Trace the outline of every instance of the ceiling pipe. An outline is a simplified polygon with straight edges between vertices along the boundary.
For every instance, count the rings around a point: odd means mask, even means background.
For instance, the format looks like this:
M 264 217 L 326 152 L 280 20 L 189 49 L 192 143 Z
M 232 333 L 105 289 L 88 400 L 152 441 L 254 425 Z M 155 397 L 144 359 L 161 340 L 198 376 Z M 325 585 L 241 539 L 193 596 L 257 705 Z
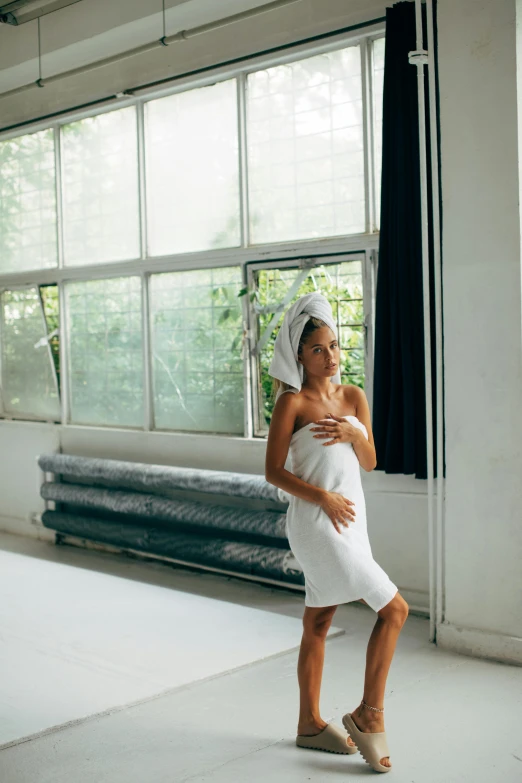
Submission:
M 3 3 L 0 4 L 0 23 L 10 24 L 16 26 L 26 23 L 40 17 L 50 14 L 81 1 L 82 0 L 13 0 L 13 2 Z
M 35 88 L 41 88 L 54 83 L 62 79 L 84 74 L 102 67 L 116 63 L 134 56 L 182 41 L 254 16 L 281 8 L 302 1 L 300 0 L 276 0 L 259 7 L 249 9 L 215 21 L 173 34 L 115 55 L 42 79 L 37 80 L 13 89 L 0 93 L 0 99 L 13 96 Z

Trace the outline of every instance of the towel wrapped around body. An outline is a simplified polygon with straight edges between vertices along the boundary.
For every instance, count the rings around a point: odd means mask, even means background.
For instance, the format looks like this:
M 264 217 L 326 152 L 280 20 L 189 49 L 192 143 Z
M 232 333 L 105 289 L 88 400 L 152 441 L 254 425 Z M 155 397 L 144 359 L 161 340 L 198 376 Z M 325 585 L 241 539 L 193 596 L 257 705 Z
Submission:
M 349 527 L 341 526 L 341 533 L 337 532 L 332 521 L 320 506 L 278 489 L 280 499 L 289 501 L 286 522 L 286 532 L 292 552 L 302 568 L 305 579 L 305 606 L 323 607 L 341 604 L 363 598 L 376 613 L 393 598 L 398 588 L 373 558 L 367 531 L 365 500 L 361 480 L 360 465 L 352 444 L 344 442 L 324 447 L 325 440 L 313 437 L 312 422 L 293 434 L 290 442 L 291 472 L 306 482 L 343 495 L 355 504 L 355 522 L 349 520 Z M 351 424 L 361 429 L 368 439 L 366 427 L 356 416 L 348 415 Z

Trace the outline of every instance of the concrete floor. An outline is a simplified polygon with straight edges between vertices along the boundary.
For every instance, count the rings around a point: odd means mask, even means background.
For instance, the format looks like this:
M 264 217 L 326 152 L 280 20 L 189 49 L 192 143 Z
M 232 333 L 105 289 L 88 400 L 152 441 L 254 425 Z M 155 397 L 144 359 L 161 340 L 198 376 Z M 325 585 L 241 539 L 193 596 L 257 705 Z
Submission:
M 0 749 L 0 783 L 204 783 L 257 783 L 269 779 L 274 783 L 323 782 L 327 780 L 363 780 L 375 774 L 359 755 L 342 756 L 295 747 L 298 706 L 297 649 L 192 683 L 186 683 L 127 707 L 122 706 Z M 522 713 L 522 667 L 476 659 L 439 650 L 428 641 L 428 620 L 410 615 L 401 634 L 386 686 L 386 726 L 393 768 L 390 774 L 397 783 L 482 783 L 515 783 L 522 779 L 522 736 L 517 719 Z M 146 588 L 153 585 L 219 600 L 238 607 L 255 607 L 264 625 L 266 612 L 273 614 L 275 623 L 283 617 L 301 620 L 303 595 L 213 574 L 202 574 L 70 547 L 54 547 L 46 543 L 9 535 L 0 535 L 0 549 L 58 564 L 87 569 L 92 573 L 135 580 Z M 328 638 L 321 699 L 322 717 L 341 725 L 341 714 L 356 707 L 361 697 L 367 641 L 376 615 L 364 605 L 350 604 L 338 608 L 333 623 L 346 631 Z M 209 658 L 219 648 L 221 664 L 224 659 L 217 632 L 206 639 Z M 3 690 L 11 674 L 3 668 L 0 703 L 5 705 Z
M 0 671 L 11 673 L 0 685 L 0 752 L 7 744 L 121 706 L 127 706 L 187 684 L 209 678 L 299 648 L 303 629 L 300 619 L 221 599 L 216 595 L 197 595 L 188 587 L 145 583 L 139 576 L 147 571 L 146 565 L 126 560 L 116 575 L 93 570 L 92 550 L 47 546 L 47 553 L 58 559 L 50 560 L 0 549 L 0 628 L 4 643 L 0 646 Z M 174 571 L 163 568 L 165 579 L 177 579 Z M 332 634 L 345 632 L 339 628 L 330 628 Z M 64 563 L 74 553 L 74 564 Z M 97 562 L 104 557 L 94 553 Z M 213 639 L 210 655 L 208 641 Z

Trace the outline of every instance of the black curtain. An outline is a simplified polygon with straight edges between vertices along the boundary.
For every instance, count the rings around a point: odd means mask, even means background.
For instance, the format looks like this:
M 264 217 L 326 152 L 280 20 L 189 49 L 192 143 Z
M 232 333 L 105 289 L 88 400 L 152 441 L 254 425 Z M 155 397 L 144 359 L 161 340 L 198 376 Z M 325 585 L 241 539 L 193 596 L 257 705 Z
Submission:
M 386 29 L 383 98 L 383 132 L 379 255 L 376 291 L 374 376 L 372 421 L 377 459 L 376 469 L 390 473 L 415 474 L 416 478 L 427 478 L 427 463 L 422 262 L 417 67 L 409 62 L 407 53 L 416 50 L 415 3 L 400 2 L 386 9 Z M 436 476 L 436 392 L 434 280 L 432 223 L 429 219 L 432 392 L 434 448 L 434 472 Z M 428 187 L 428 213 L 431 214 L 431 178 L 429 124 L 428 74 L 425 66 L 425 87 Z M 423 4 L 424 41 L 427 42 L 426 27 L 426 8 Z

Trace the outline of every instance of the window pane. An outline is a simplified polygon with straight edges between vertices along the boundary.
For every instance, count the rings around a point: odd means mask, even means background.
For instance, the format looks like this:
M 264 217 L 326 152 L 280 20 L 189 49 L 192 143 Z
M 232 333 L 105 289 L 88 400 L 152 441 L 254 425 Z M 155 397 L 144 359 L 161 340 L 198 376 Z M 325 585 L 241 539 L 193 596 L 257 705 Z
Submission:
M 57 243 L 54 138 L 52 129 L 0 142 L 0 272 L 16 272 L 57 266 Z
M 318 55 L 296 62 L 275 67 L 249 75 L 247 85 L 247 129 L 251 237 L 253 243 L 322 237 L 365 231 L 365 208 L 360 46 L 353 46 L 339 51 Z
M 69 328 L 70 348 L 71 419 L 72 423 L 130 426 L 143 427 L 143 370 L 141 302 L 141 283 L 138 276 L 76 283 L 67 283 L 66 288 L 67 316 Z
M 365 375 L 365 342 L 362 264 L 360 260 L 314 266 L 303 281 L 292 299 L 285 307 L 285 311 L 302 295 L 315 291 L 322 293 L 330 302 L 338 330 L 341 353 L 341 382 L 364 387 Z M 258 335 L 262 335 L 269 324 L 278 305 L 301 272 L 299 268 L 259 269 L 254 275 L 258 297 L 257 302 L 260 307 L 271 305 L 268 312 L 258 314 Z M 269 426 L 274 403 L 272 397 L 272 378 L 268 372 L 273 355 L 274 343 L 282 321 L 283 314 L 258 358 L 258 376 L 260 380 L 259 410 L 263 413 L 259 424 L 262 431 Z
M 70 123 L 62 128 L 64 246 L 64 260 L 67 265 L 91 264 L 137 258 L 140 254 L 138 184 L 137 134 L 135 106 Z
M 240 267 L 224 267 L 217 269 L 198 270 L 152 275 L 151 280 L 151 306 L 155 426 L 160 429 L 217 432 L 243 434 L 243 409 L 242 314 L 241 299 L 237 297 L 242 285 Z
M 47 338 L 46 324 L 38 291 L 35 287 L 22 290 L 4 291 L 1 296 L 2 330 L 2 394 L 4 411 L 9 414 L 28 415 L 48 420 L 60 420 L 60 406 L 52 357 Z
M 60 389 L 60 344 L 59 321 L 59 293 L 57 284 L 48 284 L 39 286 L 44 311 L 44 315 L 46 322 L 49 345 L 57 379 L 58 389 Z
M 148 242 L 148 253 L 153 256 L 190 251 L 236 246 L 240 243 L 238 145 L 236 80 L 229 80 L 212 86 L 189 91 L 148 102 L 145 106 L 145 130 Z
M 373 108 L 374 122 L 374 148 L 375 170 L 376 215 L 376 227 L 378 228 L 380 224 L 381 171 L 382 165 L 382 130 L 383 100 L 384 55 L 385 49 L 385 38 L 378 38 L 373 43 L 373 88 L 374 104 Z

